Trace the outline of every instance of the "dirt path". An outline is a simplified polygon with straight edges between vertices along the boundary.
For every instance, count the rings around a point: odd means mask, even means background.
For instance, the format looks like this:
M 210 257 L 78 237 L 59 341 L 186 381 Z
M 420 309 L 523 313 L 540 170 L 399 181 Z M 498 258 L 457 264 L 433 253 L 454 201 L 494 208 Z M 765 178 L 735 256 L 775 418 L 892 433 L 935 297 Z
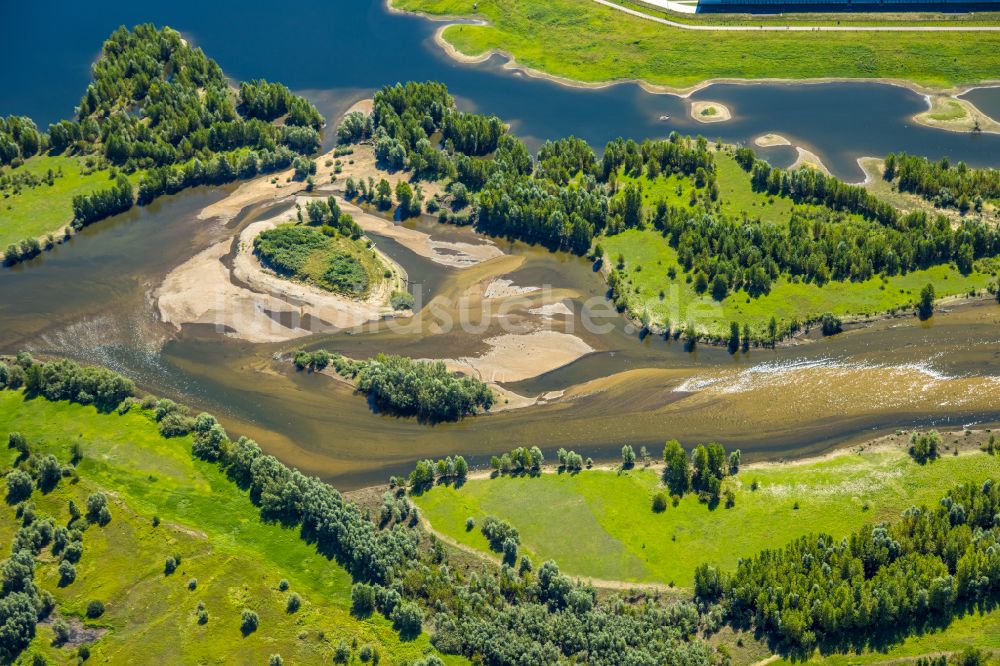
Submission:
M 592 0 L 600 4 L 634 16 L 679 29 L 702 31 L 781 31 L 804 32 L 822 31 L 835 32 L 993 32 L 1000 31 L 1000 26 L 840 26 L 778 25 L 763 25 L 755 26 L 743 25 L 735 26 L 727 25 L 691 24 L 674 21 L 625 7 L 609 0 Z

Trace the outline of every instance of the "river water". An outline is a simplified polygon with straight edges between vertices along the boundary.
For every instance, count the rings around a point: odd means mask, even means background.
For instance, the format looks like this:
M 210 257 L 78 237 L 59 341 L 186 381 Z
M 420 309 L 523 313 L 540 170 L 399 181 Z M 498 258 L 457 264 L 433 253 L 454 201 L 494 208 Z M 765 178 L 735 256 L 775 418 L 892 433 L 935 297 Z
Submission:
M 576 331 L 598 351 L 556 371 L 509 386 L 523 395 L 567 391 L 566 400 L 433 426 L 374 413 L 350 388 L 325 376 L 298 373 L 272 355 L 302 347 L 322 347 L 359 357 L 387 351 L 418 357 L 454 357 L 483 351 L 482 337 L 456 330 L 441 334 L 377 332 L 363 335 L 329 334 L 288 343 L 250 344 L 193 327 L 179 333 L 159 322 L 152 293 L 171 269 L 269 211 L 251 208 L 226 225 L 197 219 L 198 211 L 229 193 L 231 188 L 197 188 L 91 226 L 68 243 L 28 263 L 0 271 L 0 351 L 26 349 L 105 364 L 131 376 L 144 388 L 217 412 L 231 432 L 251 435 L 282 460 L 348 488 L 386 479 L 387 474 L 407 471 L 417 459 L 461 452 L 481 464 L 492 454 L 520 445 L 538 445 L 550 452 L 563 445 L 599 459 L 613 457 L 624 442 L 658 451 L 664 440 L 675 436 L 687 444 L 712 440 L 743 449 L 752 458 L 800 455 L 859 440 L 885 428 L 1000 422 L 1000 307 L 991 303 L 939 313 L 928 323 L 911 318 L 888 320 L 796 347 L 738 353 L 702 346 L 693 351 L 654 335 L 640 340 L 619 317 L 605 335 Z M 0 59 L 24 50 L 44 25 L 50 44 L 10 77 L 0 101 L 0 113 L 27 113 L 45 121 L 68 113 L 87 80 L 86 67 L 102 38 L 119 23 L 150 21 L 177 26 L 235 77 L 280 80 L 315 99 L 331 119 L 380 84 L 409 79 L 445 80 L 464 107 L 499 114 L 532 143 L 573 133 L 598 144 L 617 135 L 660 136 L 673 129 L 743 142 L 763 132 L 779 132 L 819 153 L 830 167 L 850 178 L 856 156 L 899 150 L 996 165 L 1000 137 L 958 135 L 915 126 L 907 118 L 924 107 L 920 97 L 902 88 L 870 84 L 712 86 L 696 95 L 729 105 L 735 120 L 708 129 L 688 119 L 682 99 L 646 93 L 631 83 L 598 90 L 573 89 L 502 70 L 499 59 L 471 67 L 448 61 L 430 41 L 434 25 L 414 17 L 387 14 L 377 2 L 321 3 L 286 15 L 264 4 L 178 2 L 154 9 L 117 1 L 81 15 L 37 4 L 19 8 L 15 24 L 11 6 L 0 7 Z M 547 285 L 565 292 L 576 322 L 583 302 L 603 296 L 604 285 L 587 261 L 517 244 L 503 244 L 504 251 L 524 258 L 509 278 L 519 285 Z M 387 238 L 376 237 L 380 248 L 401 264 L 426 300 L 464 289 L 463 272 L 433 264 Z M 417 224 L 444 240 L 473 239 L 471 230 Z M 793 156 L 778 151 L 771 156 L 778 163 Z

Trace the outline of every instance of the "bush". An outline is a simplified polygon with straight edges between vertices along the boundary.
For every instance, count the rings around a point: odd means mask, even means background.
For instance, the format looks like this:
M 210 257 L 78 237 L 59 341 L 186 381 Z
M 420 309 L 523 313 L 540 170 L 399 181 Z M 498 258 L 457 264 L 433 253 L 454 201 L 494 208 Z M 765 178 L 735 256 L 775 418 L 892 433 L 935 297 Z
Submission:
M 34 487 L 33 480 L 29 474 L 19 469 L 14 469 L 7 477 L 7 501 L 11 504 L 15 504 L 25 500 L 30 497 Z
M 65 586 L 74 582 L 76 577 L 76 568 L 72 563 L 64 559 L 59 564 L 58 570 L 60 578 L 59 583 L 60 586 Z
M 241 622 L 241 631 L 245 636 L 256 631 L 259 625 L 259 617 L 257 613 L 249 609 L 245 609 L 242 611 Z
M 273 654 L 269 656 L 268 666 L 283 666 L 283 660 L 280 654 Z
M 169 556 L 165 559 L 164 570 L 165 575 L 170 575 L 175 572 L 177 566 L 177 562 L 173 556 Z
M 824 336 L 833 335 L 842 332 L 842 322 L 840 318 L 828 312 L 823 314 L 821 321 L 821 329 Z
M 90 619 L 96 619 L 103 615 L 105 611 L 105 606 L 103 602 L 99 600 L 92 600 L 88 602 L 86 609 L 86 617 Z
M 654 496 L 652 504 L 652 508 L 654 512 L 659 513 L 665 511 L 667 507 L 667 495 L 663 492 L 659 492 Z
M 187 586 L 188 590 L 192 591 L 196 589 L 198 584 L 198 582 L 197 578 L 192 578 L 188 580 Z
M 104 493 L 99 492 L 88 495 L 87 502 L 87 518 L 89 522 L 98 524 L 102 526 L 106 525 L 111 519 L 111 515 L 107 503 L 107 498 Z
M 351 660 L 351 649 L 348 643 L 344 639 L 340 640 L 335 648 L 333 659 L 334 663 L 346 664 Z
M 375 592 L 373 587 L 365 583 L 355 583 L 352 588 L 352 612 L 358 617 L 364 618 L 370 616 L 375 608 Z
M 393 611 L 391 617 L 394 628 L 405 638 L 414 638 L 420 634 L 422 626 L 422 613 L 419 607 L 415 603 L 408 601 L 402 601 Z
M 281 579 L 278 584 L 278 590 L 281 591 L 287 591 L 289 588 L 289 582 L 285 579 Z
M 300 608 L 301 604 L 301 598 L 298 594 L 293 592 L 288 598 L 286 605 L 286 612 L 291 613 L 295 613 Z

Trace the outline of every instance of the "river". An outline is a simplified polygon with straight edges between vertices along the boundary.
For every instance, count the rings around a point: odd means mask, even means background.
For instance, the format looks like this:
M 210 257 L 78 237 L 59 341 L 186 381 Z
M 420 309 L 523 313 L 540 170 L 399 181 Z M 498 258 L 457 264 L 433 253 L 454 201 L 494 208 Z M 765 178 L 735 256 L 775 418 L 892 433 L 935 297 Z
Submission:
M 475 354 L 483 349 L 482 336 L 456 331 L 435 335 L 383 331 L 362 335 L 329 334 L 287 343 L 250 345 L 193 326 L 179 333 L 159 322 L 152 293 L 171 269 L 269 211 L 253 207 L 226 224 L 198 220 L 198 211 L 232 191 L 233 187 L 194 189 L 89 227 L 71 241 L 26 264 L 0 271 L 0 351 L 26 349 L 104 364 L 133 377 L 142 387 L 217 413 L 231 432 L 252 436 L 285 461 L 348 488 L 384 480 L 389 474 L 407 471 L 418 458 L 463 453 L 481 465 L 489 456 L 518 445 L 539 445 L 551 454 L 560 445 L 597 458 L 612 458 L 624 443 L 648 446 L 655 456 L 666 438 L 677 437 L 686 444 L 714 440 L 743 449 L 749 459 L 801 455 L 864 439 L 887 428 L 1000 422 L 1000 309 L 993 303 L 938 313 L 929 323 L 910 318 L 888 320 L 794 347 L 736 353 L 702 346 L 687 352 L 680 343 L 650 335 L 640 340 L 619 317 L 605 335 L 576 330 L 597 351 L 555 371 L 510 386 L 523 395 L 565 391 L 567 396 L 542 405 L 433 426 L 373 413 L 363 398 L 329 377 L 298 372 L 272 356 L 301 347 L 323 347 L 359 357 L 385 351 L 430 358 Z M 117 24 L 150 20 L 176 26 L 219 61 L 233 77 L 282 80 L 316 100 L 330 118 L 382 83 L 414 78 L 445 80 L 464 107 L 497 113 L 533 142 L 572 133 L 598 143 L 621 133 L 638 138 L 699 130 L 677 97 L 648 94 L 630 83 L 599 90 L 574 89 L 502 70 L 498 59 L 475 67 L 451 62 L 429 41 L 434 25 L 419 18 L 389 14 L 377 3 L 319 4 L 287 16 L 269 6 L 179 3 L 153 9 L 119 2 L 80 15 L 29 5 L 19 17 L 37 12 L 53 45 L 24 66 L 46 76 L 43 95 L 18 74 L 5 91 L 0 109 L 52 120 L 53 109 L 69 110 L 88 76 L 78 63 L 92 60 L 96 45 Z M 762 132 L 779 132 L 819 153 L 830 167 L 849 175 L 856 156 L 898 150 L 997 164 L 998 137 L 957 135 L 912 125 L 906 118 L 923 107 L 921 98 L 905 89 L 875 84 L 711 86 L 697 96 L 727 104 L 736 113 L 733 122 L 711 127 L 726 141 L 745 141 Z M 604 285 L 587 261 L 514 243 L 501 246 L 524 261 L 509 277 L 518 285 L 547 285 L 566 292 L 577 323 L 582 303 L 602 296 Z M 376 237 L 381 249 L 402 265 L 425 299 L 463 290 L 463 272 L 433 264 L 387 238 Z M 15 31 L 0 9 L 0 57 L 28 44 L 32 30 Z M 471 230 L 446 228 L 424 221 L 417 226 L 449 241 L 472 235 Z M 853 118 L 846 109 L 881 109 Z

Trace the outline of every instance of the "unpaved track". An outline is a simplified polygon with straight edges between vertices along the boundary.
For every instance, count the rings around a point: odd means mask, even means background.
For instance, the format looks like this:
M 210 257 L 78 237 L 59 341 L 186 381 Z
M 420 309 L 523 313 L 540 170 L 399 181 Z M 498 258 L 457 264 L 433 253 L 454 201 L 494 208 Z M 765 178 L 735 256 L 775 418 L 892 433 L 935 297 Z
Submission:
M 1000 31 L 1000 26 L 898 26 L 894 25 L 878 26 L 818 26 L 796 25 L 764 25 L 756 26 L 704 25 L 683 23 L 655 16 L 622 6 L 610 0 L 593 0 L 597 3 L 637 17 L 680 29 L 707 31 L 788 31 L 805 32 L 816 31 L 839 32 L 993 32 Z

